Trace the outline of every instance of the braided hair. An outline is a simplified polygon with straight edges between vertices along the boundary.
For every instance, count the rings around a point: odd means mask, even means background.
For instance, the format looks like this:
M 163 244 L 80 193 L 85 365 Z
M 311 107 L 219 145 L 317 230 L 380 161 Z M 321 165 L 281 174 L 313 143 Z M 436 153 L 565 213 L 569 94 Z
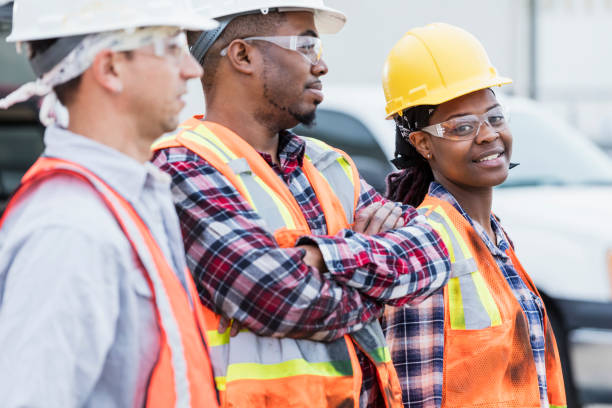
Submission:
M 410 133 L 429 125 L 429 120 L 436 107 L 432 105 L 420 105 L 405 110 L 402 116 L 397 115 L 395 119 L 396 125 L 395 158 L 391 161 L 399 171 L 388 175 L 386 181 L 386 196 L 391 200 L 411 205 L 415 207 L 421 204 L 428 191 L 429 185 L 434 179 L 431 168 L 427 160 L 421 156 L 407 138 Z

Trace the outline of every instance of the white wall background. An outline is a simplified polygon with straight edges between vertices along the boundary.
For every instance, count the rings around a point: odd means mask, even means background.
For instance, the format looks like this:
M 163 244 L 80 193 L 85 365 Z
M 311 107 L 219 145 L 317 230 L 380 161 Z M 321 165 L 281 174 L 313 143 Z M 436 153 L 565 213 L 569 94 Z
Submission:
M 527 4 L 526 0 L 384 0 L 327 0 L 326 4 L 347 13 L 348 21 L 345 27 L 339 34 L 324 36 L 324 57 L 329 66 L 330 71 L 326 79 L 329 83 L 364 82 L 379 83 L 383 65 L 388 52 L 404 33 L 413 27 L 435 22 L 444 22 L 459 26 L 469 31 L 479 38 L 487 50 L 493 63 L 501 74 L 515 79 L 514 91 L 520 94 L 526 94 L 528 82 L 527 47 L 528 41 Z

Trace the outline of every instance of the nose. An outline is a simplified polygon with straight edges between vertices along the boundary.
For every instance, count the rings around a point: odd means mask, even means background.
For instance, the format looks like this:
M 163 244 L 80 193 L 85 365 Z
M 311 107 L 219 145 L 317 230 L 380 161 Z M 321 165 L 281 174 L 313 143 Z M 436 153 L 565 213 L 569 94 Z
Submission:
M 319 77 L 324 75 L 328 73 L 328 68 L 326 64 L 322 58 L 316 63 L 317 64 L 311 65 L 311 72 L 314 76 Z
M 483 143 L 487 143 L 497 139 L 500 135 L 490 124 L 485 121 L 481 122 L 475 138 L 475 142 L 479 144 Z
M 189 52 L 181 62 L 181 74 L 185 79 L 198 78 L 202 77 L 203 73 L 203 69 L 201 66 Z

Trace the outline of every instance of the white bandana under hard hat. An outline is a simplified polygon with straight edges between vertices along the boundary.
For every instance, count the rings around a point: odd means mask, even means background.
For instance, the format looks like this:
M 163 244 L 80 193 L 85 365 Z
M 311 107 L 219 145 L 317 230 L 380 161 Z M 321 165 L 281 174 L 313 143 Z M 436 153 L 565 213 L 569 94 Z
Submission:
M 178 34 L 179 30 L 175 27 L 148 27 L 139 29 L 111 31 L 87 35 L 72 51 L 49 71 L 36 80 L 23 85 L 0 101 L 0 109 L 6 109 L 17 103 L 25 101 L 34 96 L 44 96 L 39 114 L 41 123 L 46 126 L 56 124 L 65 129 L 69 124 L 68 110 L 58 100 L 53 88 L 79 76 L 91 66 L 97 54 L 103 50 L 122 51 L 134 50 L 152 44 L 157 47 L 170 36 Z

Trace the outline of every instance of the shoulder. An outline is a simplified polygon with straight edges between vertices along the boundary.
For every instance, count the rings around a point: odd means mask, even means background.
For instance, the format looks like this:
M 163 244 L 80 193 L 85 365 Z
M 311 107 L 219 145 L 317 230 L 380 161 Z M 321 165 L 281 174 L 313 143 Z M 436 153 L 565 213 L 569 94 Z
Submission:
M 127 242 L 115 218 L 92 186 L 75 177 L 60 175 L 47 180 L 33 187 L 15 206 L 2 228 L 2 235 L 16 240 L 48 229 L 57 230 L 62 230 L 65 238 L 72 234 L 75 240 L 86 239 L 92 245 L 98 245 L 125 249 Z

